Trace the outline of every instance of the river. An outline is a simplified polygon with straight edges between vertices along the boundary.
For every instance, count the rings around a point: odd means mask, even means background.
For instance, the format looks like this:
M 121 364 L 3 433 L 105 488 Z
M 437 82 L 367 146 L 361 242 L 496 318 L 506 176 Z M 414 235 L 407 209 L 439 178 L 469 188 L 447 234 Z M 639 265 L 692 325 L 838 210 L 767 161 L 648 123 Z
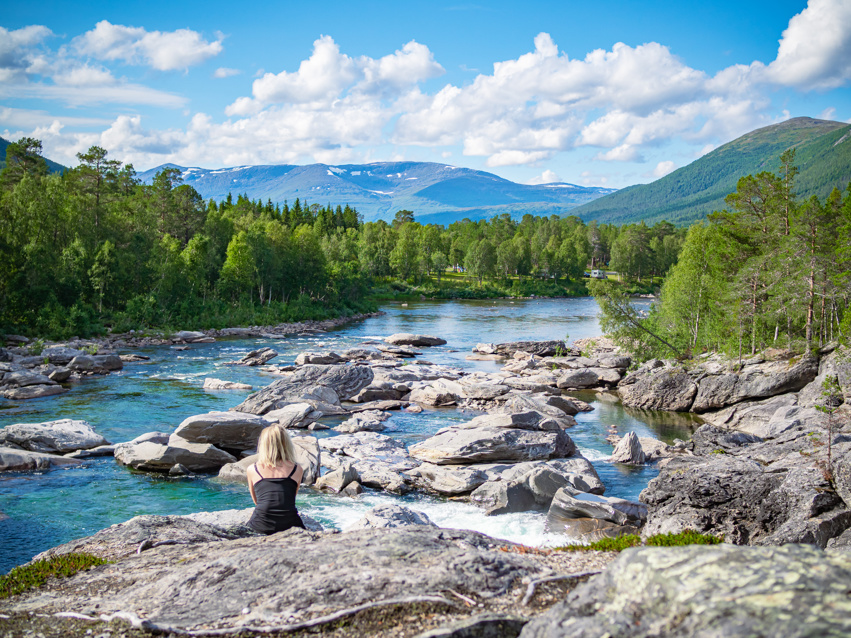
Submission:
M 278 339 L 238 339 L 193 345 L 186 352 L 163 347 L 133 350 L 152 358 L 146 363 L 128 363 L 120 373 L 85 380 L 64 395 L 26 402 L 0 401 L 0 427 L 21 422 L 35 423 L 62 418 L 84 419 L 111 442 L 122 442 L 149 431 L 172 431 L 185 417 L 213 410 L 226 410 L 241 402 L 249 391 L 206 391 L 201 388 L 206 376 L 251 384 L 256 390 L 276 380 L 274 376 L 253 368 L 224 365 L 258 346 L 271 346 L 281 354 L 272 363 L 292 363 L 300 351 L 341 351 L 400 331 L 445 337 L 448 345 L 424 349 L 420 358 L 436 363 L 492 371 L 499 370 L 500 363 L 464 360 L 476 343 L 588 337 L 599 335 L 598 310 L 593 298 L 422 302 L 396 303 L 383 306 L 384 314 L 327 333 Z M 83 466 L 39 472 L 0 474 L 0 574 L 26 561 L 43 550 L 143 514 L 176 514 L 249 507 L 253 504 L 245 486 L 223 483 L 210 476 L 172 478 L 128 471 L 110 457 L 84 461 Z M 357 499 L 320 494 L 303 488 L 298 497 L 298 508 L 327 526 L 343 529 L 377 504 L 398 500 L 427 514 L 438 526 L 467 528 L 532 546 L 564 544 L 565 538 L 544 532 L 544 513 L 534 512 L 487 517 L 471 504 L 420 495 L 400 497 L 369 491 Z M 606 494 L 634 500 L 658 471 L 654 466 L 628 467 L 607 462 L 612 447 L 605 440 L 608 425 L 616 424 L 620 433 L 630 432 L 670 441 L 691 436 L 690 422 L 669 413 L 649 413 L 625 409 L 618 401 L 587 392 L 575 395 L 593 405 L 594 411 L 577 415 L 578 425 L 569 431 L 582 453 L 593 462 L 606 488 Z M 453 409 L 428 409 L 421 414 L 393 413 L 385 433 L 410 444 L 428 437 L 443 426 L 471 418 Z M 317 436 L 333 436 L 335 432 L 319 432 Z

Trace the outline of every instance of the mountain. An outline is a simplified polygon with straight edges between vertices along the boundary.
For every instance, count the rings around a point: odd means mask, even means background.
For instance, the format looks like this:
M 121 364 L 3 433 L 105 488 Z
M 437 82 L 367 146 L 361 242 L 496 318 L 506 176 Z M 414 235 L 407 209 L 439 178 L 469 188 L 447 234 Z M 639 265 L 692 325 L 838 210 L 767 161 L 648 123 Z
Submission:
M 0 138 L 0 171 L 4 168 L 6 164 L 5 160 L 6 156 L 6 150 L 10 143 L 9 141 L 1 137 Z M 45 158 L 49 172 L 62 172 L 68 169 L 66 167 L 51 160 Z
M 436 163 L 412 162 L 388 162 L 362 165 L 331 166 L 326 164 L 242 166 L 212 170 L 167 164 L 137 175 L 144 183 L 151 183 L 155 175 L 165 167 L 174 167 L 182 171 L 184 183 L 192 186 L 206 199 L 222 200 L 229 195 L 247 194 L 249 198 L 293 203 L 296 198 L 312 203 L 354 206 L 368 221 L 378 219 L 390 220 L 401 209 L 412 210 L 420 223 L 447 224 L 464 218 L 481 219 L 504 213 L 519 219 L 525 212 L 538 215 L 563 214 L 577 206 L 615 191 L 607 188 L 588 188 L 565 183 L 538 185 L 518 184 L 486 172 Z
M 835 186 L 844 191 L 851 179 L 851 124 L 800 117 L 758 129 L 720 147 L 691 163 L 650 184 L 632 186 L 575 208 L 570 212 L 587 221 L 595 219 L 600 222 L 620 224 L 644 221 L 651 223 L 664 219 L 680 225 L 689 224 L 725 207 L 724 197 L 735 190 L 739 177 L 764 171 L 777 172 L 780 165 L 779 157 L 787 148 L 796 148 L 796 165 L 801 169 L 795 184 L 800 200 L 815 195 L 824 198 Z

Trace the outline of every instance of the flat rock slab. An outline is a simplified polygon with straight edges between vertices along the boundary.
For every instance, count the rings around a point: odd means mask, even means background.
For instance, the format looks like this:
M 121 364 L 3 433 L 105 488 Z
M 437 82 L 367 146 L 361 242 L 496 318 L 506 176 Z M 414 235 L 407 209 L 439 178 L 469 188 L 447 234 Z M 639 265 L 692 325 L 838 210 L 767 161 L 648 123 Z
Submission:
M 410 447 L 411 457 L 438 465 L 445 465 L 510 461 L 514 462 L 569 457 L 575 452 L 575 446 L 572 440 L 564 430 L 548 431 L 534 431 L 506 428 L 479 427 L 481 428 L 455 429 L 450 427 L 430 438 Z
M 520 638 L 552 638 L 558 636 L 585 638 L 612 636 L 622 638 L 671 637 L 769 636 L 773 638 L 836 637 L 851 635 L 851 555 L 825 553 L 812 547 L 793 545 L 779 547 L 749 548 L 721 545 L 674 548 L 639 548 L 624 551 L 604 572 L 571 592 L 566 599 L 526 625 Z
M 505 594 L 522 579 L 548 576 L 553 573 L 536 561 L 514 552 L 499 551 L 512 545 L 472 532 L 415 525 L 392 529 L 371 529 L 342 534 L 315 534 L 297 529 L 265 537 L 251 537 L 225 542 L 213 542 L 157 547 L 111 564 L 97 567 L 64 580 L 62 589 L 46 594 L 37 590 L 0 602 L 0 612 L 13 613 L 24 611 L 38 613 L 72 612 L 93 615 L 127 612 L 152 623 L 159 629 L 178 631 L 285 626 L 361 605 L 428 595 L 440 597 L 449 590 L 472 592 L 484 598 Z M 185 533 L 224 534 L 218 529 L 181 518 Z M 141 542 L 144 531 L 132 538 Z
M 110 444 L 105 438 L 95 432 L 86 421 L 67 419 L 38 423 L 29 423 L 11 424 L 0 430 L 0 445 L 10 445 L 17 446 L 30 451 L 53 454 L 62 454 L 78 450 L 93 448 Z
M 49 454 L 34 452 L 6 447 L 0 447 L 0 472 L 9 471 L 27 471 L 48 469 L 53 466 L 60 466 L 79 465 L 81 462 L 75 459 Z
M 385 342 L 392 345 L 403 346 L 409 346 L 426 347 L 447 344 L 446 340 L 441 338 L 428 335 L 422 335 L 406 333 L 398 333 L 385 338 Z

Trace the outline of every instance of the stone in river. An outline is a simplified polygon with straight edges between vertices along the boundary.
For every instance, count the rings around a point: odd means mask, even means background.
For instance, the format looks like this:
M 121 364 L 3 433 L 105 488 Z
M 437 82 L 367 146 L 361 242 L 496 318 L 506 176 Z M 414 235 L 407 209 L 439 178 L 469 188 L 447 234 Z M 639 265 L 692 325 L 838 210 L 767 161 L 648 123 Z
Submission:
M 640 465 L 645 463 L 645 455 L 636 433 L 631 431 L 617 443 L 612 454 L 611 461 L 617 463 Z
M 80 420 L 62 419 L 40 423 L 27 423 L 13 424 L 0 429 L 0 445 L 13 446 L 36 452 L 62 454 L 77 450 L 93 448 L 110 444 L 107 440 L 95 432 L 87 422 Z
M 447 344 L 446 340 L 441 338 L 427 335 L 418 335 L 407 333 L 398 333 L 385 338 L 385 342 L 394 345 L 405 345 L 422 347 L 426 347 Z
M 434 523 L 424 513 L 415 511 L 403 506 L 395 504 L 389 504 L 378 506 L 369 511 L 365 516 L 354 523 L 346 529 L 347 532 L 357 530 L 366 529 L 393 528 L 414 525 L 435 527 Z
M 220 448 L 240 450 L 248 449 L 256 446 L 261 430 L 275 422 L 253 414 L 234 412 L 211 412 L 189 417 L 182 422 L 175 431 L 175 435 L 192 443 L 212 444 Z
M 346 400 L 353 396 L 372 382 L 374 375 L 369 366 L 341 365 L 319 365 L 307 364 L 286 375 L 260 391 L 249 396 L 236 410 L 260 415 L 288 404 L 302 401 L 318 388 L 332 390 L 341 400 Z
M 502 461 L 527 461 L 541 459 L 569 457 L 575 452 L 575 445 L 565 430 L 549 431 L 534 431 L 506 428 L 486 428 L 456 429 L 451 427 L 426 440 L 411 446 L 410 453 L 413 458 L 439 465 L 462 464 Z
M 46 376 L 38 373 L 25 370 L 8 372 L 3 378 L 3 384 L 20 388 L 37 385 L 43 385 L 56 386 L 56 382 L 50 379 Z
M 653 410 L 680 411 L 688 411 L 691 407 L 698 389 L 692 377 L 682 369 L 676 368 L 654 368 L 646 364 L 642 368 L 622 379 L 618 385 L 618 392 L 624 405 L 631 407 Z
M 33 452 L 10 447 L 0 446 L 0 472 L 11 471 L 24 471 L 48 469 L 52 466 L 67 466 L 78 465 L 81 463 L 79 460 L 56 455 Z
M 386 427 L 383 422 L 389 418 L 389 413 L 380 411 L 365 411 L 356 414 L 333 429 L 345 433 L 352 433 L 366 431 L 378 432 L 383 431 Z
M 49 373 L 48 378 L 58 383 L 62 383 L 68 380 L 72 376 L 73 372 L 70 368 L 60 367 Z
M 236 458 L 211 444 L 193 443 L 172 434 L 166 444 L 149 441 L 138 443 L 124 443 L 116 445 L 114 454 L 117 461 L 134 469 L 146 471 L 167 472 L 176 464 L 182 464 L 192 472 L 208 472 L 217 471 L 226 464 L 236 462 Z
M 172 339 L 181 340 L 189 342 L 193 342 L 196 340 L 201 339 L 206 337 L 205 333 L 201 332 L 193 331 L 180 331 L 172 335 Z
M 591 638 L 614 636 L 619 638 L 674 637 L 769 636 L 773 638 L 836 637 L 851 635 L 851 602 L 847 594 L 851 587 L 851 555 L 826 553 L 815 548 L 797 545 L 753 548 L 723 545 L 664 548 L 645 547 L 625 551 L 601 574 L 574 589 L 564 600 L 530 621 L 522 631 L 521 638 L 548 638 L 556 636 Z
M 315 485 L 316 489 L 333 492 L 340 492 L 351 483 L 358 480 L 359 476 L 351 461 L 344 461 L 337 469 L 327 473 L 316 480 Z
M 422 488 L 449 496 L 455 496 L 470 493 L 488 480 L 487 474 L 474 466 L 442 466 L 429 463 L 423 463 L 407 472 Z
M 290 404 L 278 409 L 266 413 L 263 418 L 269 421 L 276 422 L 283 427 L 289 429 L 303 429 L 307 428 L 323 416 L 323 412 L 315 409 L 312 404 L 304 402 Z
M 205 378 L 203 386 L 204 389 L 217 390 L 252 390 L 252 385 L 237 382 L 227 381 L 214 378 Z
M 596 519 L 610 522 L 620 526 L 628 525 L 635 528 L 640 527 L 647 516 L 647 507 L 641 503 L 637 503 L 613 497 L 607 497 L 579 492 L 567 487 L 558 490 L 554 496 L 547 515 L 547 527 L 550 532 L 557 533 L 563 532 L 567 521 L 574 519 Z
M 298 355 L 295 360 L 295 365 L 300 366 L 308 364 L 325 365 L 337 364 L 344 360 L 342 357 L 334 352 L 322 353 L 305 352 Z
M 66 389 L 58 385 L 32 385 L 30 386 L 7 389 L 2 394 L 6 399 L 13 400 L 26 400 L 54 396 L 66 392 Z

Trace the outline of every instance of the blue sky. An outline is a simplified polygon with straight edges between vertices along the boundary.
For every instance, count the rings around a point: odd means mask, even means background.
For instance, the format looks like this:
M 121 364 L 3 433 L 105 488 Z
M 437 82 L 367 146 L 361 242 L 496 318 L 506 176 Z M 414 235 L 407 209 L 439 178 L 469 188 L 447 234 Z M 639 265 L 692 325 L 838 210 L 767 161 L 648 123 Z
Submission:
M 0 18 L 0 135 L 10 140 L 27 134 L 43 140 L 46 156 L 71 166 L 77 154 L 95 143 L 142 171 L 167 162 L 211 168 L 247 164 L 324 162 L 334 164 L 395 160 L 435 161 L 487 170 L 518 182 L 564 182 L 615 187 L 650 181 L 755 128 L 800 115 L 851 121 L 851 0 L 716 2 L 698 6 L 680 2 L 560 2 L 283 2 L 7 3 Z

